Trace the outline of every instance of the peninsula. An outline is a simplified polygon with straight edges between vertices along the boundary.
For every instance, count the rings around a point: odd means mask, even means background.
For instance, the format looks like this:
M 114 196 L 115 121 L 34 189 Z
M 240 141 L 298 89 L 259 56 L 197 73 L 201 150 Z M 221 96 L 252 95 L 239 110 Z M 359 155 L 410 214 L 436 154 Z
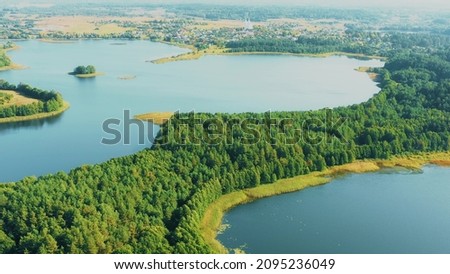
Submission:
M 7 123 L 41 119 L 59 115 L 68 109 L 70 105 L 64 101 L 60 93 L 52 91 L 45 91 L 23 84 L 16 86 L 0 80 L 0 124 Z

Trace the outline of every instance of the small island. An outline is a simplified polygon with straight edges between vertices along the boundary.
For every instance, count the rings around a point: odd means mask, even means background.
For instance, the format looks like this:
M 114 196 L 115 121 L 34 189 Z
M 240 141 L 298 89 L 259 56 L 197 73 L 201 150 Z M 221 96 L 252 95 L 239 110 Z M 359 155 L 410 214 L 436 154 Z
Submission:
M 90 65 L 86 66 L 77 66 L 73 71 L 68 74 L 73 75 L 79 78 L 91 78 L 99 76 L 104 75 L 103 73 L 97 72 L 95 67 L 93 65 Z
M 153 113 L 148 113 L 137 115 L 133 118 L 143 121 L 150 122 L 156 125 L 162 125 L 171 119 L 175 114 L 176 113 L 170 112 L 151 112 Z

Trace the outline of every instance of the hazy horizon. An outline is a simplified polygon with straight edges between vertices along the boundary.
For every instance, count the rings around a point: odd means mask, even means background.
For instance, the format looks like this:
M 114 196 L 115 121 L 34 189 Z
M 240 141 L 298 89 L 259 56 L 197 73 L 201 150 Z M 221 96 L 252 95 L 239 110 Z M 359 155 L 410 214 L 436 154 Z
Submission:
M 6 5 L 17 5 L 17 6 L 37 4 L 50 4 L 73 3 L 107 3 L 142 4 L 146 3 L 151 4 L 201 4 L 244 5 L 310 5 L 315 6 L 344 7 L 349 7 L 353 8 L 358 7 L 394 7 L 409 8 L 446 9 L 450 9 L 450 1 L 446 0 L 373 0 L 368 0 L 364 1 L 358 0 L 287 0 L 280 0 L 276 1 L 270 0 L 248 0 L 244 2 L 237 0 L 189 0 L 185 1 L 177 0 L 129 0 L 131 1 L 123 0 L 22 0 L 1 0 Z

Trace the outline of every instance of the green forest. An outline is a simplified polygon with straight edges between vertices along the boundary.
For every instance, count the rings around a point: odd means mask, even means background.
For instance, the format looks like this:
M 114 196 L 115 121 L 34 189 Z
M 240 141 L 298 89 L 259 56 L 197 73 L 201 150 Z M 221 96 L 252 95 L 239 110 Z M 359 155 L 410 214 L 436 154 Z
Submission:
M 33 98 L 39 100 L 39 101 L 31 104 L 16 106 L 17 105 L 3 106 L 2 107 L 0 103 L 0 118 L 6 118 L 18 116 L 27 116 L 42 113 L 58 111 L 64 106 L 64 102 L 61 94 L 53 91 L 47 91 L 32 87 L 28 85 L 24 84 L 14 85 L 0 79 L 0 90 L 10 90 L 15 91 L 26 97 Z
M 363 159 L 386 159 L 393 156 L 431 152 L 448 151 L 450 147 L 450 54 L 448 37 L 432 37 L 425 41 L 431 46 L 419 51 L 411 41 L 424 40 L 422 36 L 415 37 L 404 35 L 405 41 L 384 54 L 388 59 L 384 68 L 378 69 L 381 91 L 367 102 L 350 106 L 313 111 L 227 114 L 223 113 L 178 114 L 162 126 L 155 144 L 150 148 L 130 156 L 110 160 L 102 164 L 79 167 L 67 173 L 62 172 L 42 177 L 28 177 L 18 182 L 0 185 L 0 253 L 208 253 L 213 252 L 199 233 L 200 222 L 207 207 L 222 195 L 245 188 L 272 183 L 278 179 L 296 176 Z M 248 51 L 245 45 L 236 43 L 236 48 Z M 368 48 L 361 52 L 381 54 Z M 334 51 L 342 48 L 323 46 Z M 285 51 L 283 47 L 275 51 Z

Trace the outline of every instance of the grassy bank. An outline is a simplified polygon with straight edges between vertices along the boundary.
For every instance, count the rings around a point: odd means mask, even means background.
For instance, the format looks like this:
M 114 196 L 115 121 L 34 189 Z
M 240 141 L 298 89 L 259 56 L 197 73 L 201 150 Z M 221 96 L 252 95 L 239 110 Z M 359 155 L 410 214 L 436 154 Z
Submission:
M 139 115 L 137 115 L 133 118 L 140 120 L 150 122 L 156 125 L 161 125 L 169 120 L 174 114 L 173 112 L 156 112 L 152 113 L 148 113 Z
M 194 47 L 193 51 L 174 56 L 161 58 L 151 61 L 152 63 L 157 64 L 162 64 L 172 62 L 180 61 L 197 60 L 206 55 L 228 55 L 232 56 L 245 55 L 283 55 L 305 57 L 312 57 L 323 58 L 333 56 L 344 56 L 356 58 L 375 59 L 385 60 L 385 58 L 380 56 L 372 56 L 361 54 L 350 53 L 340 52 L 333 52 L 317 54 L 303 54 L 280 52 L 229 52 L 230 49 L 224 48 L 219 48 L 214 46 L 204 50 L 196 50 Z
M 235 192 L 223 196 L 208 207 L 203 217 L 200 228 L 202 236 L 205 240 L 207 244 L 211 246 L 214 252 L 219 253 L 228 253 L 227 249 L 216 239 L 217 234 L 220 229 L 225 212 L 236 206 L 251 202 L 258 199 L 298 191 L 307 188 L 322 185 L 331 182 L 335 176 L 351 173 L 362 173 L 378 171 L 383 168 L 402 167 L 410 169 L 420 169 L 426 164 L 433 164 L 450 167 L 450 152 L 445 153 L 437 153 L 423 154 L 405 157 L 399 157 L 388 160 L 374 160 L 360 161 L 344 165 L 331 168 L 321 172 L 316 172 L 291 178 L 280 180 L 272 184 L 258 186 L 258 187 Z
M 155 64 L 162 64 L 172 62 L 181 61 L 196 60 L 206 55 L 219 55 L 224 54 L 227 49 L 221 48 L 215 47 L 217 46 L 212 46 L 207 49 L 203 50 L 198 50 L 194 47 L 186 47 L 188 48 L 192 50 L 193 51 L 174 56 L 161 58 L 160 59 L 152 60 L 151 62 Z M 180 45 L 175 45 L 178 46 Z
M 93 78 L 98 76 L 102 76 L 106 74 L 99 72 L 96 73 L 86 74 L 79 74 L 69 73 L 69 75 L 72 75 L 78 78 Z
M 37 120 L 52 117 L 57 116 L 61 114 L 70 108 L 70 104 L 66 102 L 64 102 L 64 106 L 59 110 L 52 112 L 44 113 L 40 113 L 32 115 L 26 116 L 18 116 L 6 118 L 0 118 L 0 124 L 17 122 L 26 121 Z

